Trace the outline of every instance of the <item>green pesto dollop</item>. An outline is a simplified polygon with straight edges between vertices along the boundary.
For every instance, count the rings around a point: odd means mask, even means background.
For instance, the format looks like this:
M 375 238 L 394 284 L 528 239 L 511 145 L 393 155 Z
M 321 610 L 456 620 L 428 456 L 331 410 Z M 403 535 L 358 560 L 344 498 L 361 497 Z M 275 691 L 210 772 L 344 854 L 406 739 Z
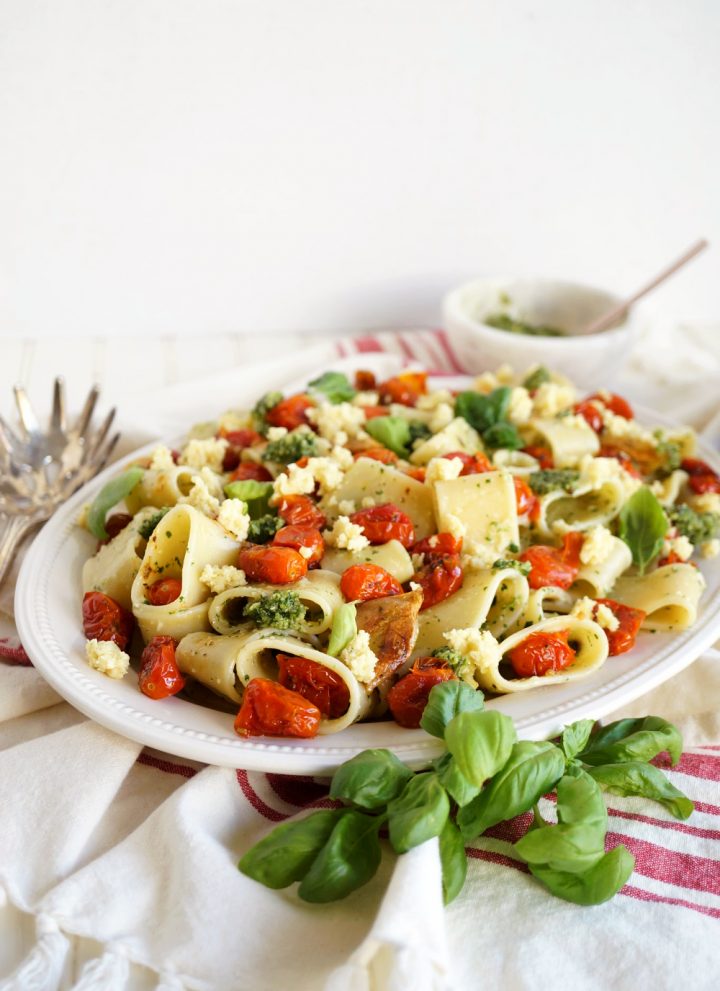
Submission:
M 279 630 L 297 629 L 304 619 L 307 609 L 296 592 L 286 590 L 277 591 L 263 597 L 247 606 L 244 611 L 245 617 L 253 620 L 258 626 L 269 627 Z
M 507 314 L 498 313 L 483 318 L 484 323 L 494 328 L 517 334 L 532 336 L 549 336 L 553 337 L 566 336 L 566 332 L 559 328 L 542 324 L 536 325 L 511 317 Z

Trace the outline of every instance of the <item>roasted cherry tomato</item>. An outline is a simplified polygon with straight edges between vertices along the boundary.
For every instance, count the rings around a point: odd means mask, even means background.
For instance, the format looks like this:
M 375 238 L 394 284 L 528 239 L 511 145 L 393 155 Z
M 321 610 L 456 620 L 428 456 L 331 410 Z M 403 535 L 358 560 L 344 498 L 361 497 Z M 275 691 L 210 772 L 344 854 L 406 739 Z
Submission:
M 600 457 L 613 458 L 618 461 L 625 471 L 633 477 L 642 479 L 642 475 L 631 456 L 624 450 L 618 446 L 614 445 L 602 445 L 597 456 Z
M 108 539 L 104 543 L 108 542 L 120 533 L 133 519 L 132 515 L 125 513 L 115 513 L 108 517 L 105 522 L 105 528 L 108 535 Z
M 379 417 L 388 415 L 388 410 L 386 406 L 376 405 L 378 406 L 366 406 L 362 407 L 366 420 L 370 420 Z
M 273 545 L 293 548 L 301 553 L 306 560 L 309 568 L 320 562 L 324 554 L 325 546 L 322 534 L 318 529 L 289 525 L 277 531 L 272 541 Z
M 263 481 L 272 481 L 272 475 L 264 466 L 253 462 L 241 462 L 233 471 L 229 481 L 244 481 L 248 480 Z
M 425 554 L 438 556 L 458 555 L 462 549 L 462 538 L 454 538 L 451 533 L 443 532 L 423 539 L 414 543 L 410 549 L 413 554 Z
M 114 641 L 121 650 L 125 649 L 131 637 L 134 625 L 133 615 L 108 596 L 101 592 L 91 591 L 84 594 L 82 605 L 83 628 L 86 639 L 95 639 L 101 641 Z
M 382 544 L 394 539 L 399 541 L 404 547 L 408 548 L 414 543 L 414 529 L 413 524 L 409 517 L 396 506 L 392 502 L 359 510 L 350 516 L 351 522 L 362 527 L 364 534 L 371 544 Z
M 351 565 L 342 575 L 340 585 L 341 591 L 347 601 L 367 601 L 373 599 L 400 594 L 403 590 L 399 582 L 387 571 L 379 566 L 371 564 Z
M 148 587 L 146 593 L 147 598 L 150 604 L 156 606 L 164 606 L 178 599 L 182 589 L 182 583 L 179 579 L 173 578 L 161 578 Z
M 310 497 L 303 495 L 291 495 L 282 497 L 278 507 L 278 515 L 284 520 L 286 524 L 319 529 L 326 525 L 326 517 Z
M 185 680 L 177 665 L 175 657 L 175 641 L 170 636 L 156 636 L 151 639 L 142 652 L 139 676 L 139 686 L 142 693 L 153 699 L 159 700 L 178 693 L 185 686 Z
M 421 586 L 423 593 L 423 600 L 421 611 L 443 601 L 455 592 L 462 586 L 463 574 L 460 564 L 460 558 L 456 555 L 450 555 L 440 558 L 432 557 L 426 565 L 413 575 L 413 581 Z
M 223 471 L 231 471 L 236 468 L 240 461 L 240 455 L 243 450 L 263 441 L 262 436 L 254 430 L 248 428 L 232 431 L 228 431 L 222 428 L 218 433 L 218 437 L 228 440 L 228 446 L 224 455 L 223 466 Z
M 604 425 L 602 414 L 595 404 L 587 399 L 574 406 L 574 413 L 582 416 L 593 430 L 595 432 L 599 434 L 602 430 Z
M 576 578 L 579 568 L 579 552 L 584 540 L 582 534 L 572 531 L 564 535 L 562 548 L 539 545 L 532 546 L 519 555 L 519 560 L 529 562 L 531 569 L 528 579 L 531 588 L 538 589 L 547 586 L 554 586 L 566 589 L 570 587 Z
M 684 560 L 676 551 L 672 550 L 670 553 L 658 560 L 657 565 L 659 567 L 665 566 L 673 564 L 686 563 Z
M 550 449 L 540 445 L 530 445 L 522 448 L 522 451 L 534 458 L 538 461 L 541 470 L 550 470 L 554 468 L 554 460 Z
M 432 688 L 436 685 L 449 680 L 456 680 L 456 676 L 450 666 L 443 662 L 424 665 L 425 661 L 438 662 L 438 658 L 423 658 L 416 662 L 411 672 L 399 680 L 389 691 L 387 700 L 391 713 L 398 724 L 406 728 L 418 728 Z
M 442 456 L 446 459 L 458 459 L 462 461 L 463 467 L 459 477 L 480 473 L 483 473 L 494 470 L 493 465 L 483 452 L 477 452 L 473 455 L 460 451 L 455 451 Z
M 507 655 L 515 674 L 519 677 L 526 678 L 534 676 L 541 676 L 568 668 L 575 658 L 575 652 L 568 642 L 568 630 L 552 632 L 540 632 L 532 633 Z
M 634 646 L 637 634 L 647 614 L 642 610 L 628 606 L 611 599 L 597 599 L 597 603 L 608 607 L 619 621 L 619 628 L 614 631 L 605 630 L 609 645 L 609 654 L 613 656 L 626 652 Z
M 616 415 L 628 419 L 633 419 L 634 415 L 632 408 L 626 400 L 617 394 L 607 392 L 603 394 L 597 393 L 588 396 L 585 402 L 596 401 L 600 402 L 609 410 Z
M 372 391 L 376 389 L 376 379 L 375 375 L 372 371 L 364 370 L 358 370 L 355 374 L 355 389 L 362 392 Z
M 427 393 L 427 372 L 406 372 L 382 382 L 378 387 L 381 403 L 387 405 L 394 403 L 410 406 L 415 406 L 419 397 Z
M 277 427 L 284 427 L 290 431 L 307 422 L 307 410 L 312 408 L 314 404 L 308 395 L 298 394 L 282 400 L 268 411 L 265 418 L 268 424 Z
M 688 484 L 698 494 L 707 492 L 716 493 L 720 493 L 720 477 L 708 464 L 701 460 L 697 459 L 684 459 L 681 464 L 682 469 L 686 471 L 690 476 Z
M 261 678 L 255 678 L 249 682 L 244 691 L 242 704 L 234 723 L 235 731 L 241 736 L 267 736 L 310 738 L 317 736 L 322 714 L 317 706 L 297 692 L 291 690 L 276 682 Z
M 403 470 L 405 474 L 414 479 L 421 482 L 425 482 L 426 474 L 426 467 L 412 466 Z
M 311 660 L 290 655 L 278 654 L 276 659 L 279 667 L 279 683 L 284 687 L 298 693 L 317 707 L 324 716 L 333 719 L 338 718 L 345 714 L 350 704 L 350 694 L 347 685 L 339 675 L 324 665 Z
M 295 549 L 288 547 L 269 545 L 250 545 L 241 549 L 238 556 L 238 567 L 244 571 L 248 579 L 273 584 L 288 584 L 299 580 L 307 574 L 308 566 L 306 559 Z
M 354 456 L 355 460 L 363 457 L 375 460 L 385 464 L 395 464 L 398 460 L 398 456 L 393 452 L 386 448 L 380 447 L 372 447 L 356 452 Z
M 538 504 L 538 499 L 525 481 L 514 475 L 513 480 L 515 492 L 517 511 L 518 516 L 522 516 L 527 515 L 532 516 L 535 509 Z

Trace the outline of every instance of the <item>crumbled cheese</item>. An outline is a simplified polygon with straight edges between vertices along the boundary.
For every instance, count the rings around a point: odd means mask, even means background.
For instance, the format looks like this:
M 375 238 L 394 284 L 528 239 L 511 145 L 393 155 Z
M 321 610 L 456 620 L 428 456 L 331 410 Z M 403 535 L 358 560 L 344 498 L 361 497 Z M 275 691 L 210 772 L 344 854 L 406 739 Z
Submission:
M 308 460 L 307 469 L 312 475 L 315 483 L 319 484 L 322 494 L 326 494 L 338 488 L 344 477 L 344 472 L 336 460 L 328 457 L 312 457 Z
M 720 513 L 720 493 L 708 492 L 695 494 L 687 499 L 688 504 L 694 509 L 699 512 L 705 512 Z
M 247 507 L 243 499 L 231 498 L 223 501 L 219 509 L 217 520 L 237 541 L 244 541 L 247 537 L 249 531 L 250 517 L 247 512 Z
M 186 504 L 191 506 L 201 512 L 205 515 L 212 518 L 216 517 L 220 508 L 220 501 L 210 491 L 204 479 L 197 475 L 193 480 L 191 489 L 187 496 L 180 497 L 177 504 Z
M 562 422 L 565 427 L 572 429 L 581 430 L 585 432 L 592 429 L 589 426 L 585 418 L 579 414 L 570 414 L 562 417 Z
M 428 465 L 425 477 L 425 483 L 430 484 L 439 481 L 452 480 L 460 476 L 464 466 L 461 458 L 432 458 Z
M 445 428 L 454 418 L 454 406 L 448 403 L 441 403 L 434 410 L 428 424 L 430 430 L 435 433 Z
M 472 568 L 479 570 L 485 570 L 491 568 L 494 562 L 497 558 L 497 553 L 496 549 L 492 548 L 481 542 L 475 541 L 465 541 L 464 546 L 465 552 L 461 558 L 461 564 L 464 569 Z
M 359 630 L 356 635 L 346 647 L 341 651 L 339 659 L 345 664 L 360 682 L 368 683 L 373 680 L 378 659 L 370 647 L 370 638 L 367 630 Z
M 129 669 L 130 660 L 129 655 L 120 649 L 113 640 L 99 641 L 95 639 L 86 641 L 86 655 L 89 666 L 113 679 L 122 679 Z
M 221 501 L 224 496 L 223 481 L 222 476 L 219 475 L 210 468 L 206 466 L 200 469 L 200 477 L 205 484 L 210 494 Z
M 591 620 L 597 623 L 602 628 L 612 632 L 619 628 L 619 621 L 610 608 L 604 604 L 600 604 L 591 598 L 587 597 L 582 597 L 575 602 L 571 611 L 570 615 L 581 620 Z
M 661 556 L 665 557 L 673 553 L 679 557 L 682 561 L 686 561 L 690 559 L 694 551 L 694 547 L 690 540 L 684 535 L 679 535 L 664 540 Z
M 307 467 L 302 468 L 295 464 L 291 464 L 286 472 L 281 473 L 274 481 L 274 493 L 273 500 L 276 501 L 285 496 L 300 494 L 309 494 L 313 492 L 316 484 L 313 472 Z
M 174 468 L 174 462 L 171 450 L 165 446 L 162 445 L 155 448 L 151 455 L 149 467 L 152 470 L 165 470 Z
M 424 591 L 423 586 L 416 582 L 410 580 L 409 587 L 411 591 Z
M 625 498 L 627 498 L 642 485 L 642 481 L 629 474 L 615 458 L 597 457 L 587 454 L 579 462 L 580 478 L 576 491 L 584 484 L 594 489 L 600 488 L 607 482 L 613 481 L 619 483 Z
M 475 627 L 464 629 L 453 629 L 443 634 L 444 638 L 450 647 L 462 655 L 468 662 L 467 667 L 459 672 L 462 679 L 476 688 L 477 683 L 474 676 L 476 671 L 494 673 L 502 658 L 502 649 L 499 643 L 489 631 L 481 631 Z
M 337 505 L 339 513 L 345 516 L 349 516 L 356 511 L 356 503 L 352 500 L 341 500 Z
M 644 428 L 633 419 L 628 419 L 615 414 L 604 406 L 600 404 L 600 409 L 603 420 L 604 430 L 610 437 L 617 439 L 631 439 L 655 447 L 656 441 L 652 433 Z
M 210 438 L 204 440 L 194 439 L 190 440 L 182 452 L 180 458 L 180 464 L 199 469 L 206 466 L 218 472 L 222 471 L 223 461 L 229 442 L 223 438 Z
M 509 385 L 513 382 L 515 375 L 512 367 L 508 364 L 503 364 L 494 372 L 485 372 L 475 379 L 474 385 L 474 389 L 479 392 L 486 394 L 503 385 Z
M 411 553 L 411 559 L 414 570 L 417 572 L 423 567 L 425 563 L 425 559 L 423 554 L 417 553 Z
M 417 398 L 416 409 L 431 412 L 441 405 L 454 403 L 454 399 L 451 392 L 445 389 L 437 389 Z
M 277 441 L 287 435 L 289 431 L 286 427 L 278 426 L 273 426 L 268 429 L 266 435 L 269 442 Z
M 229 433 L 252 427 L 252 414 L 246 410 L 241 411 L 233 410 L 227 410 L 218 418 L 217 425 L 218 429 Z
M 507 416 L 510 422 L 518 426 L 526 424 L 532 415 L 533 407 L 533 401 L 526 388 L 520 386 L 512 389 L 510 399 Z
M 707 559 L 717 557 L 720 553 L 720 539 L 715 538 L 700 544 L 700 553 L 703 558 Z
M 329 457 L 345 470 L 348 470 L 354 463 L 353 453 L 344 446 L 336 445 L 329 451 Z
M 360 407 L 376 406 L 379 405 L 379 393 L 376 391 L 363 391 L 356 394 L 352 401 L 353 405 Z
M 445 518 L 445 530 L 450 533 L 455 540 L 461 540 L 465 538 L 467 532 L 467 528 L 460 518 L 453 514 L 447 514 Z
M 321 437 L 340 444 L 345 442 L 339 439 L 342 434 L 345 438 L 362 436 L 365 432 L 362 428 L 365 422 L 365 413 L 362 408 L 347 402 L 337 404 L 323 403 L 316 407 L 307 411 L 307 417 L 317 428 Z
M 606 527 L 599 525 L 590 528 L 587 532 L 580 551 L 580 560 L 582 564 L 592 566 L 600 566 L 614 550 L 614 537 Z
M 361 503 L 361 508 L 370 508 L 376 505 L 376 499 L 371 496 L 367 496 L 362 498 Z
M 323 535 L 327 543 L 340 549 L 347 549 L 351 551 L 359 551 L 370 545 L 360 525 L 352 523 L 347 516 L 340 515 L 333 525 L 332 531 L 324 531 Z
M 533 395 L 533 412 L 535 416 L 550 418 L 573 406 L 576 400 L 576 390 L 572 385 L 553 382 L 547 382 L 540 385 Z
M 463 417 L 455 417 L 449 424 L 440 431 L 418 445 L 414 450 L 410 458 L 412 464 L 425 464 L 433 458 L 460 451 L 472 453 L 482 449 L 482 443 L 478 434 Z
M 219 566 L 206 564 L 199 577 L 200 582 L 206 585 L 213 594 L 217 595 L 229 589 L 246 584 L 246 577 L 243 571 L 231 565 Z

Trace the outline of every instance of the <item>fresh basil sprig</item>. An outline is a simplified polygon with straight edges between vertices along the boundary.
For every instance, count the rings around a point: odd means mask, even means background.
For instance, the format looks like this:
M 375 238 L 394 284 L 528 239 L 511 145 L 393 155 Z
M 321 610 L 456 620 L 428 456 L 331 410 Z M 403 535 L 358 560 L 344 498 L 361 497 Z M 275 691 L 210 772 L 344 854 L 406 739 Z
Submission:
M 465 391 L 458 394 L 455 403 L 455 415 L 463 418 L 480 433 L 486 446 L 490 448 L 504 448 L 515 450 L 523 446 L 523 442 L 515 426 L 507 420 L 512 391 L 509 387 L 503 386 L 486 395 L 472 391 Z
M 351 401 L 357 393 L 344 373 L 329 371 L 309 383 L 308 389 L 312 393 L 320 393 L 323 399 L 333 404 Z
M 655 557 L 660 553 L 669 525 L 666 515 L 659 501 L 647 486 L 641 486 L 625 503 L 619 515 L 619 535 L 631 550 L 633 563 L 642 574 Z
M 365 750 L 341 766 L 333 778 L 329 796 L 347 803 L 342 808 L 316 811 L 305 818 L 280 825 L 241 858 L 239 870 L 271 888 L 282 888 L 299 881 L 298 895 L 309 902 L 326 902 L 344 897 L 374 877 L 383 854 L 379 831 L 386 826 L 391 847 L 399 855 L 437 836 L 439 846 L 444 902 L 449 903 L 462 889 L 467 871 L 465 844 L 500 822 L 533 810 L 533 825 L 513 847 L 534 875 L 554 895 L 580 905 L 596 905 L 612 897 L 626 882 L 635 866 L 632 854 L 623 845 L 604 850 L 609 820 L 602 793 L 643 796 L 661 802 L 676 818 L 688 818 L 693 803 L 667 780 L 661 769 L 647 762 L 665 751 L 676 764 L 683 745 L 677 729 L 661 718 L 624 719 L 599 728 L 588 718 L 567 726 L 558 742 L 517 741 L 512 719 L 496 710 L 484 710 L 482 694 L 460 681 L 449 681 L 432 688 L 421 726 L 445 742 L 447 750 L 427 769 L 415 773 L 387 749 Z M 544 820 L 537 802 L 554 789 L 557 793 L 557 825 Z

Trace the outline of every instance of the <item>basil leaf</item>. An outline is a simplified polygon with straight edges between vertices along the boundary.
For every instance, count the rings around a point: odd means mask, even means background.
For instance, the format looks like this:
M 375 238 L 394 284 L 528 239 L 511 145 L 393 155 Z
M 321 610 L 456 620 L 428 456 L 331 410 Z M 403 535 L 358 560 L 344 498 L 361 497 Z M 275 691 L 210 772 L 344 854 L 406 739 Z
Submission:
M 357 634 L 356 613 L 356 606 L 352 603 L 347 603 L 338 607 L 334 612 L 327 651 L 330 656 L 337 658 L 343 650 Z
M 394 416 L 380 416 L 368 420 L 364 426 L 365 431 L 383 446 L 387 448 L 402 458 L 406 458 L 409 454 L 409 448 L 411 436 L 410 427 L 408 421 L 402 417 Z
M 663 508 L 656 497 L 647 486 L 641 486 L 623 506 L 619 516 L 619 535 L 631 550 L 633 562 L 643 574 L 649 563 L 660 553 L 669 524 Z
M 316 811 L 304 819 L 281 824 L 248 851 L 239 862 L 238 869 L 247 876 L 273 889 L 283 888 L 303 878 L 330 836 L 339 819 L 348 810 L 334 809 Z
M 344 373 L 329 371 L 309 383 L 309 390 L 313 392 L 319 392 L 332 404 L 350 401 L 357 393 Z
M 623 887 L 630 877 L 634 868 L 635 858 L 624 845 L 618 845 L 599 859 L 595 864 L 586 871 L 579 873 L 573 873 L 554 870 L 546 865 L 530 864 L 530 871 L 539 880 L 556 896 L 573 903 L 587 906 L 600 904 L 610 899 Z
M 603 789 L 613 794 L 623 796 L 639 796 L 655 800 L 667 808 L 675 818 L 687 819 L 694 810 L 694 803 L 669 781 L 660 769 L 651 764 L 634 761 L 625 763 L 611 764 L 589 768 L 588 772 L 600 785 Z
M 383 806 L 398 796 L 413 775 L 412 771 L 393 754 L 385 749 L 370 749 L 362 752 L 340 766 L 333 778 L 329 797 L 349 801 L 366 809 L 374 809 Z
M 472 783 L 480 787 L 502 767 L 509 758 L 512 747 L 516 740 L 516 733 L 512 719 L 495 710 L 476 712 L 464 712 L 452 719 L 445 729 L 445 740 L 448 749 L 455 759 L 459 771 Z
M 516 427 L 512 423 L 502 423 L 494 424 L 483 433 L 483 441 L 486 447 L 493 449 L 500 449 L 517 450 L 523 447 L 524 443 Z
M 587 745 L 591 733 L 594 726 L 594 720 L 590 719 L 584 719 L 575 722 L 566 727 L 563 731 L 561 740 L 563 752 L 568 760 L 575 758 Z
M 593 867 L 604 854 L 604 841 L 607 830 L 607 813 L 599 786 L 587 773 L 579 769 L 573 769 L 561 778 L 557 786 L 557 805 L 558 825 L 542 824 L 530 831 L 515 844 L 518 854 L 531 865 L 545 865 L 556 871 L 574 873 L 581 873 Z
M 300 884 L 298 894 L 303 900 L 314 903 L 324 903 L 342 898 L 369 881 L 375 875 L 381 860 L 381 849 L 378 834 L 381 820 L 353 810 L 346 810 L 337 823 Z
M 471 802 L 478 794 L 480 790 L 478 786 L 469 782 L 465 776 L 460 772 L 454 759 L 449 753 L 445 753 L 435 764 L 435 768 L 442 785 L 450 796 L 461 808 Z
M 505 418 L 510 405 L 511 391 L 508 387 L 501 387 L 486 395 L 472 391 L 465 391 L 458 394 L 455 401 L 455 415 L 463 418 L 473 427 L 482 434 Z
M 270 499 L 273 493 L 273 483 L 268 481 L 260 481 L 249 479 L 230 482 L 224 486 L 224 492 L 227 498 L 240 499 L 246 503 L 248 514 L 252 520 L 256 520 L 268 513 Z
M 99 540 L 106 540 L 109 535 L 105 528 L 105 519 L 109 510 L 128 496 L 144 476 L 144 469 L 136 466 L 128 469 L 120 475 L 112 479 L 105 484 L 93 501 L 87 515 L 87 526 L 90 532 Z
M 458 812 L 457 821 L 465 840 L 470 841 L 501 821 L 508 820 L 532 808 L 541 796 L 551 790 L 562 776 L 565 768 L 565 760 L 559 748 L 547 741 L 521 741 L 514 744 L 508 760 L 477 797 Z
M 420 725 L 428 733 L 443 740 L 446 726 L 456 716 L 462 712 L 483 710 L 484 704 L 484 697 L 482 693 L 464 682 L 457 680 L 451 680 L 434 686 L 429 694 L 428 701 L 422 716 Z
M 621 720 L 602 728 L 595 734 L 590 737 L 589 745 L 580 754 L 580 760 L 589 765 L 615 764 L 630 761 L 649 761 L 665 750 L 669 753 L 673 767 L 679 761 L 682 751 L 682 737 L 679 731 L 674 725 L 659 717 L 649 716 L 642 718 Z
M 463 839 L 461 833 L 449 818 L 439 836 L 439 847 L 442 871 L 443 902 L 447 905 L 458 895 L 464 884 L 467 872 L 467 858 Z
M 448 818 L 450 805 L 448 797 L 435 772 L 414 775 L 407 784 L 401 794 L 388 805 L 390 842 L 397 853 L 404 853 L 431 838 L 440 835 Z

